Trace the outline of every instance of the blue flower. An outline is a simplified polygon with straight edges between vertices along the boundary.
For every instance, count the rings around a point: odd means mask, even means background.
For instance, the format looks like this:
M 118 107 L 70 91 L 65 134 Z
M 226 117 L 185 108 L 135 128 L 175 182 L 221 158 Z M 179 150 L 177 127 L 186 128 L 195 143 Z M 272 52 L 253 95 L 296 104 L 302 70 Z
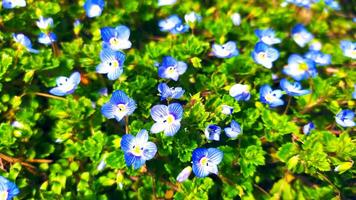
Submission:
M 353 42 L 344 40 L 340 42 L 340 45 L 343 52 L 344 56 L 349 57 L 353 59 L 356 59 L 356 42 Z
M 257 64 L 260 64 L 269 69 L 271 69 L 273 65 L 272 63 L 278 59 L 279 55 L 279 54 L 278 50 L 274 48 L 269 46 L 263 42 L 258 42 L 255 46 L 254 50 L 252 53 L 252 57 Z
M 304 57 L 308 59 L 312 60 L 318 65 L 323 66 L 330 65 L 331 63 L 331 55 L 327 54 L 323 54 L 323 53 L 319 51 L 315 51 L 311 50 L 307 52 Z
M 218 141 L 220 140 L 221 128 L 219 126 L 212 124 L 213 125 L 208 125 L 205 130 L 204 133 L 207 139 L 209 140 L 213 140 Z
M 165 32 L 169 32 L 173 34 L 183 33 L 188 31 L 189 30 L 189 26 L 185 24 L 183 24 L 181 19 L 176 15 L 172 15 L 167 18 L 159 21 L 158 26 L 160 27 L 160 31 Z
M 179 174 L 176 179 L 178 183 L 179 182 L 183 182 L 188 179 L 192 171 L 192 167 L 190 166 L 186 167 L 179 173 Z
M 155 122 L 152 126 L 150 131 L 153 133 L 158 133 L 163 131 L 166 136 L 173 136 L 177 133 L 181 126 L 181 120 L 183 116 L 183 107 L 178 103 L 174 103 L 167 106 L 165 105 L 155 105 L 155 106 L 151 108 L 151 116 Z
M 103 42 L 103 47 L 105 48 L 109 48 L 115 51 L 131 48 L 132 44 L 129 40 L 130 33 L 130 29 L 126 26 L 122 25 L 120 25 L 115 28 L 109 27 L 105 27 L 101 29 L 101 35 Z
M 353 120 L 354 116 L 354 112 L 351 110 L 344 110 L 340 111 L 336 116 L 335 119 L 337 123 L 338 124 L 342 126 L 343 127 L 351 127 L 355 126 L 355 122 Z
M 282 79 L 280 82 L 280 86 L 288 95 L 293 96 L 300 96 L 305 95 L 310 93 L 310 90 L 304 90 L 299 82 L 290 83 L 287 79 Z
M 238 137 L 239 133 L 240 135 L 242 131 L 240 126 L 239 123 L 234 120 L 232 120 L 231 123 L 230 127 L 226 127 L 224 130 L 227 136 L 227 137 L 231 138 L 235 138 Z
M 281 90 L 272 90 L 272 89 L 269 85 L 265 84 L 267 85 L 263 85 L 260 89 L 260 101 L 263 103 L 267 104 L 271 107 L 273 108 L 276 107 L 283 105 L 284 105 L 284 103 L 282 99 L 280 99 L 282 95 L 283 95 Z
M 268 45 L 271 45 L 280 43 L 282 41 L 278 38 L 276 38 L 275 33 L 273 29 L 266 29 L 262 30 L 260 29 L 256 29 L 255 32 L 256 36 L 264 43 Z
M 249 86 L 248 85 L 236 84 L 232 86 L 229 91 L 230 96 L 234 97 L 237 101 L 248 101 L 250 98 Z
M 341 8 L 338 2 L 334 0 L 324 0 L 325 4 L 331 8 L 331 9 L 339 11 L 337 10 L 341 10 Z
M 209 149 L 203 148 L 198 148 L 193 151 L 192 155 L 193 169 L 194 174 L 198 177 L 205 177 L 209 175 L 210 173 L 217 174 L 218 174 L 218 169 L 217 165 L 222 161 L 223 157 L 223 152 L 216 148 L 207 148 Z
M 49 45 L 56 41 L 57 41 L 57 36 L 52 32 L 48 32 L 50 33 L 40 33 L 38 39 L 39 43 L 46 44 L 44 45 Z
M 124 92 L 120 90 L 115 90 L 117 91 L 114 91 L 111 98 L 109 102 L 105 103 L 102 107 L 101 111 L 104 116 L 109 119 L 115 118 L 117 121 L 121 121 L 125 116 L 128 116 L 132 114 L 136 108 L 136 102 L 132 99 L 127 96 Z
M 297 44 L 301 47 L 303 47 L 313 39 L 315 37 L 312 34 L 307 31 L 305 27 L 301 24 L 297 24 L 297 25 L 293 27 L 292 32 L 292 37 Z
M 238 26 L 241 24 L 241 17 L 239 13 L 233 13 L 231 16 L 231 18 L 233 25 Z
M 36 24 L 38 27 L 39 28 L 43 31 L 48 31 L 49 29 L 53 27 L 53 19 L 51 18 L 45 18 L 42 16 L 41 15 L 38 21 L 36 21 Z
M 214 44 L 212 46 L 212 54 L 217 57 L 220 58 L 230 58 L 238 55 L 239 54 L 238 50 L 236 46 L 236 43 L 232 41 L 228 41 L 228 42 L 222 45 Z
M 124 156 L 126 164 L 129 167 L 133 165 L 134 169 L 138 169 L 145 164 L 146 161 L 152 159 L 155 155 L 157 151 L 157 149 L 156 145 L 152 142 L 148 142 L 148 133 L 147 131 L 143 129 L 143 130 L 139 131 L 135 138 L 132 134 L 126 134 L 122 137 L 121 142 L 121 148 L 124 152 Z
M 158 74 L 160 78 L 173 79 L 171 80 L 177 81 L 180 75 L 181 75 L 185 72 L 187 68 L 187 64 L 184 62 L 175 60 L 175 59 L 170 56 L 165 56 L 160 64 L 158 68 Z
M 6 9 L 10 9 L 18 7 L 25 7 L 26 5 L 26 1 L 24 0 L 3 0 L 2 3 L 2 7 Z
M 105 1 L 103 0 L 86 0 L 86 1 L 83 7 L 84 7 L 86 14 L 89 18 L 91 18 L 96 17 L 101 15 L 105 4 Z
M 81 78 L 80 79 L 80 74 L 79 72 L 75 72 L 71 74 L 69 78 L 62 76 L 58 77 L 56 80 L 57 87 L 51 89 L 49 92 L 54 95 L 60 96 L 64 96 L 70 94 L 72 94 L 75 90 L 80 82 Z
M 200 22 L 202 19 L 201 15 L 198 14 L 194 12 L 191 12 L 189 13 L 184 16 L 185 22 L 189 24 L 190 23 L 192 24 L 196 22 Z
M 160 94 L 161 98 L 161 101 L 167 99 L 167 98 L 178 99 L 184 94 L 185 90 L 184 90 L 180 87 L 171 87 L 170 89 L 166 83 L 160 83 L 158 86 L 158 90 Z
M 20 192 L 18 188 L 15 183 L 12 182 L 8 180 L 2 176 L 0 176 L 0 199 L 3 200 L 9 200 L 13 199 L 13 197 L 17 196 Z
M 354 92 L 352 94 L 352 98 L 355 99 L 356 99 L 356 83 L 354 86 Z
M 315 64 L 312 60 L 304 58 L 299 55 L 295 54 L 292 54 L 288 59 L 288 65 L 284 67 L 283 72 L 288 75 L 292 77 L 294 79 L 298 81 L 306 79 L 310 77 L 314 77 L 317 75 L 317 71 L 315 65 Z
M 108 49 L 103 49 L 100 54 L 101 63 L 96 67 L 96 72 L 102 74 L 107 74 L 108 79 L 111 80 L 115 80 L 120 77 L 120 76 L 123 72 L 123 64 L 125 60 L 125 55 L 121 52 L 117 51 L 119 52 L 111 51 L 113 50 L 106 48 Z
M 23 34 L 21 33 L 17 34 L 12 34 L 13 37 L 16 42 L 17 43 L 21 45 L 26 48 L 29 52 L 34 53 L 39 53 L 39 51 L 35 49 L 32 48 L 32 44 L 29 38 Z
M 226 105 L 222 105 L 222 113 L 226 115 L 231 115 L 232 114 L 234 109 L 233 108 L 233 107 Z
M 313 40 L 309 45 L 309 50 L 318 51 L 320 51 L 322 47 L 322 45 L 319 41 L 315 40 Z
M 162 6 L 171 5 L 175 4 L 177 0 L 158 0 L 158 6 Z
M 307 123 L 307 124 L 303 126 L 303 132 L 305 135 L 309 135 L 310 131 L 315 129 L 315 126 L 313 122 L 311 122 Z

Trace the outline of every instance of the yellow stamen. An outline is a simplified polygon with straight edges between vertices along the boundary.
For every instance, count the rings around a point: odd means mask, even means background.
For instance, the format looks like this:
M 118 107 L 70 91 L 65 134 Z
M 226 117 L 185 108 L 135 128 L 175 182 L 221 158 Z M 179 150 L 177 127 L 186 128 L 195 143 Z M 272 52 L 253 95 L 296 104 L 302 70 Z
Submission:
M 301 63 L 300 62 L 299 66 L 298 66 L 301 71 L 304 71 L 308 70 L 309 67 L 308 66 L 305 62 Z
M 126 110 L 126 106 L 123 104 L 118 104 L 117 106 L 120 112 L 125 112 Z
M 207 157 L 203 157 L 200 161 L 201 166 L 202 165 L 206 165 L 208 162 L 208 158 Z
M 168 124 L 169 122 L 169 124 L 173 122 L 174 122 L 175 118 L 173 115 L 169 115 L 166 120 Z
M 139 146 L 135 146 L 135 147 L 132 152 L 134 155 L 138 156 L 142 155 L 141 147 Z
M 110 39 L 109 42 L 112 46 L 118 46 L 120 42 L 119 41 L 116 37 L 114 37 Z

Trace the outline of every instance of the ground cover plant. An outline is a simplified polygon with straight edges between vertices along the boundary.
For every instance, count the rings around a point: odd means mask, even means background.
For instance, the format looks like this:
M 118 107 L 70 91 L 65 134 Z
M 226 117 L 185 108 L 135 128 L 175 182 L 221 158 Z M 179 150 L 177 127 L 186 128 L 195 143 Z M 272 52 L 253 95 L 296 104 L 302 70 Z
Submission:
M 0 200 L 22 199 L 356 199 L 356 171 L 354 163 L 356 156 L 356 134 L 355 121 L 356 77 L 355 6 L 353 1 L 313 0 L 260 1 L 164 0 L 81 0 L 77 1 L 59 0 L 2 0 L 0 10 Z

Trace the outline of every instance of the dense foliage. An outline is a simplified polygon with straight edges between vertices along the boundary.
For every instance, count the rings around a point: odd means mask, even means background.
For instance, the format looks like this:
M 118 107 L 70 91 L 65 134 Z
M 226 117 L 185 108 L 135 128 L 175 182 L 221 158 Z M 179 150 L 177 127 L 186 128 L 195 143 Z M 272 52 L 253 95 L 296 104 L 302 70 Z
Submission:
M 180 1 L 172 5 L 159 6 L 156 0 L 107 0 L 99 17 L 88 17 L 84 8 L 84 0 L 75 1 L 57 0 L 26 0 L 27 6 L 10 9 L 0 8 L 0 174 L 17 185 L 20 192 L 15 199 L 240 199 L 351 199 L 356 197 L 356 170 L 353 163 L 356 158 L 356 126 L 346 127 L 343 116 L 334 117 L 342 110 L 354 113 L 356 102 L 352 95 L 356 81 L 355 44 L 347 54 L 340 46 L 340 41 L 355 40 L 355 25 L 351 1 L 345 1 L 337 8 L 327 5 L 327 1 L 320 1 L 307 6 L 277 1 L 242 1 L 228 0 Z M 124 66 L 122 71 L 112 72 L 100 71 L 97 66 L 106 59 L 101 50 L 106 46 L 102 28 L 126 25 L 131 32 L 127 45 L 115 53 L 106 52 L 120 60 L 116 65 Z M 331 56 L 331 63 L 321 64 L 301 78 L 295 77 L 286 69 L 292 54 L 305 55 L 313 42 L 322 44 L 321 51 Z M 196 161 L 192 153 L 196 154 L 215 150 L 215 154 L 223 153 L 223 160 L 215 163 L 219 172 L 206 175 L 196 172 L 196 164 L 209 162 L 210 157 Z M 124 146 L 145 134 L 142 129 L 149 131 L 145 143 L 150 155 L 142 158 L 141 163 L 128 162 L 129 147 Z M 129 114 L 117 116 L 110 115 L 109 109 L 117 104 L 113 93 L 120 90 L 124 92 Z M 166 120 L 181 123 L 175 134 L 173 129 L 159 127 L 160 119 L 152 114 L 156 108 L 173 110 Z M 306 45 L 301 45 L 292 38 L 292 28 L 301 23 L 315 38 Z M 272 27 L 280 43 L 256 45 L 259 40 L 254 31 Z M 186 64 L 186 69 L 176 77 L 170 78 L 161 71 L 171 61 L 169 56 Z M 159 21 L 174 14 L 182 19 L 182 26 L 167 32 L 158 26 Z M 169 87 L 181 87 L 185 92 L 172 98 L 159 96 L 158 83 L 167 83 Z M 309 90 L 302 93 L 289 93 L 281 82 L 284 77 L 291 82 L 300 81 L 302 88 Z M 213 44 L 224 44 L 229 41 L 235 41 L 237 50 L 228 55 L 220 55 Z M 53 91 L 58 76 L 72 77 L 63 81 L 73 80 L 73 86 L 66 91 Z M 12 38 L 14 34 L 23 33 L 33 42 L 31 48 L 27 49 Z M 230 88 L 237 83 L 247 85 L 246 94 L 239 96 L 231 93 Z M 268 49 L 273 54 L 270 63 L 259 62 L 259 52 Z M 35 24 L 42 17 L 53 18 L 53 27 Z M 202 16 L 195 18 L 185 25 L 183 16 L 194 11 Z M 192 172 L 190 165 L 195 171 L 185 180 L 177 175 L 185 168 L 182 175 Z M 178 116 L 180 103 L 183 109 L 181 120 Z M 78 87 L 74 82 L 81 80 Z M 140 149 L 134 149 L 138 155 Z M 157 122 L 157 127 L 150 129 Z

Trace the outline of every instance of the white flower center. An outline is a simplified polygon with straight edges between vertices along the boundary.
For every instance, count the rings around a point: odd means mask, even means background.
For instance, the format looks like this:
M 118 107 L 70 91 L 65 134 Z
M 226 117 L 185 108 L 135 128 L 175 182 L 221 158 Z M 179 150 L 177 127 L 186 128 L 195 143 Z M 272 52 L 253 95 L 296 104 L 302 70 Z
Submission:
M 8 192 L 6 191 L 1 191 L 0 194 L 0 200 L 7 200 L 8 194 Z

